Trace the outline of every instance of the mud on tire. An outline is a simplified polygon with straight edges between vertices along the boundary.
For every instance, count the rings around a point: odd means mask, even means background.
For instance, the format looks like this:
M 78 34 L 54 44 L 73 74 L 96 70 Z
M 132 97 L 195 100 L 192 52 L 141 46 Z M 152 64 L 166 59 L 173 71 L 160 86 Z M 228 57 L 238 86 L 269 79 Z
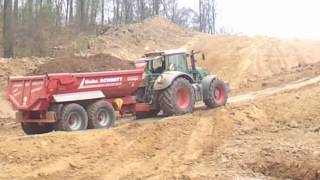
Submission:
M 183 78 L 178 78 L 178 79 L 174 81 L 172 85 L 168 88 L 160 92 L 159 99 L 160 106 L 164 112 L 166 114 L 170 116 L 171 115 L 180 115 L 190 113 L 194 112 L 193 111 L 194 106 L 195 102 L 194 93 L 192 86 L 189 81 Z
M 115 112 L 113 106 L 108 102 L 104 100 L 100 100 L 93 103 L 87 107 L 88 117 L 89 118 L 88 127 L 90 129 L 94 129 L 109 128 L 114 126 L 116 118 Z
M 59 116 L 58 121 L 55 126 L 55 130 L 62 131 L 77 131 L 86 130 L 88 125 L 88 116 L 86 111 L 82 106 L 78 104 L 73 103 L 71 104 L 65 104 Z
M 224 82 L 220 80 L 213 80 L 210 85 L 209 94 L 209 99 L 205 99 L 204 102 L 208 108 L 216 108 L 222 106 L 224 106 L 227 102 L 228 97 L 227 90 L 226 86 Z

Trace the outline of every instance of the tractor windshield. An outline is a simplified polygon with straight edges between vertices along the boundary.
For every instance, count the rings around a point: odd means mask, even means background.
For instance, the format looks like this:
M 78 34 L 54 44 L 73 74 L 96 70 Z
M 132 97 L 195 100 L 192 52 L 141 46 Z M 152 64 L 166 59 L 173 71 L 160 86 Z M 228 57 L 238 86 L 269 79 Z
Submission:
M 168 60 L 167 67 L 165 67 L 169 70 L 172 70 L 184 72 L 188 72 L 188 66 L 186 58 L 186 54 L 175 54 L 167 56 L 167 62 Z

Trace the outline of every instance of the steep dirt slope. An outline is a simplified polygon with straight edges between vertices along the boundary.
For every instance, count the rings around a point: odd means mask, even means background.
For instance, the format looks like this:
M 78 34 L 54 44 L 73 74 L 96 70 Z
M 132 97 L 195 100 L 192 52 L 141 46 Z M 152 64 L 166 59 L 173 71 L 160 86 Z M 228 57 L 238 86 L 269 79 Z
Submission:
M 207 55 L 207 61 L 204 62 L 200 61 L 201 66 L 205 67 L 221 76 L 227 80 L 230 81 L 233 88 L 248 88 L 256 86 L 260 88 L 265 86 L 279 84 L 299 79 L 299 78 L 308 77 L 320 74 L 320 41 L 313 41 L 293 39 L 282 39 L 262 37 L 252 37 L 222 36 L 212 36 L 210 37 L 203 37 L 189 46 L 189 49 L 203 50 Z
M 180 27 L 163 18 L 159 17 L 154 17 L 146 20 L 141 23 L 137 23 L 121 27 L 116 28 L 112 28 L 108 31 L 102 36 L 97 37 L 90 40 L 88 47 L 88 53 L 92 54 L 103 53 L 111 54 L 120 57 L 124 59 L 131 59 L 133 60 L 140 57 L 144 54 L 146 45 L 152 50 L 161 49 L 159 50 L 174 48 L 178 48 L 182 46 L 191 40 L 197 33 Z
M 272 97 L 263 98 L 256 101 L 229 105 L 228 107 L 214 110 L 199 110 L 192 115 L 167 118 L 157 122 L 139 122 L 127 124 L 114 129 L 71 133 L 53 133 L 45 136 L 25 137 L 1 137 L 0 146 L 0 179 L 64 179 L 171 179 L 226 179 L 235 178 L 246 179 L 251 178 L 270 179 L 274 178 L 309 179 L 316 179 L 320 177 L 319 150 L 319 123 L 320 89 L 318 84 L 303 89 L 282 93 Z

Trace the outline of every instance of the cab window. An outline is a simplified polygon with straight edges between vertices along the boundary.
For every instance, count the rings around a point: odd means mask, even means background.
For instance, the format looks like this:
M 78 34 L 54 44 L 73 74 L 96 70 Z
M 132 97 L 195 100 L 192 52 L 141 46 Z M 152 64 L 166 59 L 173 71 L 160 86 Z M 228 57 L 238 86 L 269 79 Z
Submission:
M 153 60 L 149 62 L 149 70 L 153 73 L 160 73 L 164 71 L 163 62 L 162 58 L 160 57 L 158 57 Z
M 186 59 L 186 55 L 182 54 L 177 54 L 175 55 L 171 55 L 167 56 L 168 63 L 167 64 L 167 68 L 168 70 L 172 70 L 174 69 L 176 71 L 188 72 L 188 67 Z

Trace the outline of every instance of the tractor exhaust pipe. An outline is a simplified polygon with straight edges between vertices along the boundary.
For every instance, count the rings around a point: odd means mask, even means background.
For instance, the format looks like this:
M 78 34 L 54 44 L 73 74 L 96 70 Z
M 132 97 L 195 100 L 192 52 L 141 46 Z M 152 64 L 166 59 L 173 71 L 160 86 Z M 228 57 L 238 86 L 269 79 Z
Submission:
M 198 80 L 197 79 L 196 64 L 195 53 L 193 49 L 191 52 L 190 58 L 191 56 L 191 60 L 192 72 L 194 80 Z

